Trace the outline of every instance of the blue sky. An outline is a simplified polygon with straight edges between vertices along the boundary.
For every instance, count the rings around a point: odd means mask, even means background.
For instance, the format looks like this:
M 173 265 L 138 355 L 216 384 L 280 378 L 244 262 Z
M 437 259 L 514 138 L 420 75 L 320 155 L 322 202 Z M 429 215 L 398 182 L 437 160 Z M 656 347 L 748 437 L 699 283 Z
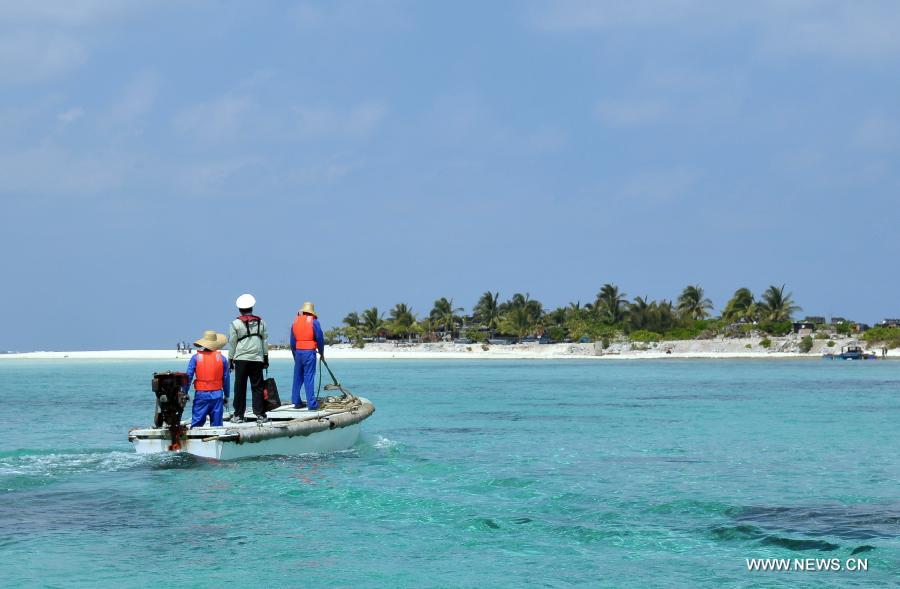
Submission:
M 900 4 L 895 2 L 769 1 L 750 3 L 682 0 L 615 2 L 138 2 L 57 0 L 38 3 L 0 2 L 0 183 L 4 329 L 0 331 L 0 350 L 164 347 L 227 325 L 237 294 L 253 291 L 277 341 L 303 300 L 315 300 L 325 325 L 335 325 L 349 310 L 407 302 L 421 315 L 442 295 L 469 309 L 482 291 L 528 292 L 549 307 L 590 300 L 604 282 L 615 282 L 631 297 L 674 298 L 686 284 L 700 283 L 719 311 L 735 288 L 785 283 L 806 314 L 843 315 L 869 322 L 900 314 L 900 279 L 896 275 L 900 134 Z

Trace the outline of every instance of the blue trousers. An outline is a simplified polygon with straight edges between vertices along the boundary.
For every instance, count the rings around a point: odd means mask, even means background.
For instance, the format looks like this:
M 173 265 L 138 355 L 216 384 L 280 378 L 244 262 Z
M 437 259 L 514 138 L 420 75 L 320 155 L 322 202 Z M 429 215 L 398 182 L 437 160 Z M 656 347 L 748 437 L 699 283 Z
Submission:
M 224 398 L 224 393 L 221 389 L 217 391 L 195 391 L 192 409 L 192 415 L 191 428 L 202 426 L 205 422 L 208 415 L 210 418 L 211 426 L 223 426 Z
M 316 408 L 315 378 L 316 366 L 316 350 L 294 350 L 294 368 L 292 388 L 292 402 L 296 405 L 301 402 L 301 387 L 305 386 L 306 392 L 306 401 L 310 410 Z

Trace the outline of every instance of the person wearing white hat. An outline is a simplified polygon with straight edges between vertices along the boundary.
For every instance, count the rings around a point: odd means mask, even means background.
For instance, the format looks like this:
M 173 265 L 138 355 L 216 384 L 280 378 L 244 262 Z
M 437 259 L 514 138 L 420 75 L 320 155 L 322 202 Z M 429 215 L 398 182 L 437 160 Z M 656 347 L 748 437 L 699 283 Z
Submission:
M 253 314 L 253 308 L 256 304 L 256 298 L 251 294 L 242 294 L 235 302 L 240 314 L 229 326 L 229 353 L 235 373 L 233 422 L 243 422 L 246 408 L 246 391 L 248 378 L 251 386 L 253 412 L 258 421 L 266 421 L 263 369 L 268 368 L 268 336 L 266 324 L 260 317 Z
M 187 393 L 193 380 L 195 390 L 192 411 L 191 428 L 204 425 L 209 416 L 211 427 L 223 426 L 224 406 L 227 402 L 230 389 L 230 372 L 228 359 L 219 351 L 225 346 L 228 338 L 223 334 L 210 330 L 204 332 L 204 336 L 193 343 L 199 348 L 197 355 L 192 356 L 187 369 L 187 382 L 183 389 Z
M 294 321 L 290 335 L 290 343 L 295 362 L 292 389 L 292 401 L 295 408 L 302 408 L 304 404 L 301 399 L 301 387 L 305 387 L 306 391 L 307 406 L 309 410 L 317 409 L 316 393 L 314 388 L 316 365 L 316 350 L 324 360 L 324 336 L 314 306 L 312 302 L 305 302 Z

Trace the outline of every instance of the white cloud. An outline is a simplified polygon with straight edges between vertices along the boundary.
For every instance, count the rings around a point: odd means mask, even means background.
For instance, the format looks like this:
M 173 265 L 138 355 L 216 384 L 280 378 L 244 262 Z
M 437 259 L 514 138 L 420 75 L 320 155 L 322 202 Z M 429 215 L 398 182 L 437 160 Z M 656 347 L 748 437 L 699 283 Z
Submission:
M 280 188 L 291 190 L 312 186 L 333 183 L 349 175 L 362 164 L 358 162 L 349 161 L 338 158 L 305 164 L 298 167 L 288 166 L 288 171 L 282 179 Z
M 749 3 L 722 2 L 717 0 L 632 0 L 628 2 L 613 0 L 556 0 L 541 3 L 529 15 L 530 22 L 537 29 L 557 33 L 582 32 L 626 32 L 636 30 L 669 30 L 680 35 L 699 38 L 724 37 L 741 39 L 761 55 L 770 57 L 805 56 L 846 59 L 894 58 L 900 56 L 900 4 L 892 0 L 877 0 L 865 2 L 849 2 L 838 0 L 765 0 Z
M 80 66 L 87 60 L 88 52 L 80 42 L 70 36 L 59 34 L 40 34 L 28 32 L 19 32 L 0 36 L 0 85 L 22 84 L 42 81 L 66 74 Z
M 129 168 L 133 167 L 133 160 L 125 155 L 113 153 L 99 154 L 80 154 L 67 151 L 49 142 L 35 147 L 0 153 L 0 177 L 4 178 L 0 191 L 9 194 L 29 194 L 67 196 L 92 195 L 110 191 L 120 187 Z
M 153 107 L 157 98 L 160 84 L 159 76 L 153 72 L 146 71 L 137 75 L 125 88 L 122 94 L 112 107 L 110 113 L 113 119 L 120 121 L 131 121 L 148 113 Z
M 852 139 L 855 146 L 876 150 L 890 150 L 896 148 L 900 134 L 900 124 L 896 118 L 880 114 L 871 114 L 863 118 L 854 130 Z
M 569 138 L 566 132 L 559 128 L 553 127 L 544 127 L 528 135 L 522 143 L 527 153 L 540 155 L 559 152 L 567 145 Z
M 695 0 L 670 0 L 661 2 L 653 0 L 632 0 L 628 2 L 621 2 L 614 0 L 554 0 L 542 4 L 543 8 L 535 11 L 531 16 L 532 23 L 538 28 L 555 32 L 599 30 L 622 27 L 649 27 L 669 24 L 687 18 L 702 3 Z
M 605 124 L 615 127 L 631 127 L 649 124 L 657 120 L 664 115 L 667 109 L 666 105 L 660 101 L 652 100 L 638 100 L 601 101 L 595 108 L 595 116 Z
M 316 30 L 325 31 L 337 29 L 398 30 L 408 28 L 412 21 L 396 2 L 385 0 L 334 0 L 330 2 L 302 2 L 291 8 L 290 17 L 300 29 L 312 31 Z
M 57 115 L 58 120 L 65 126 L 70 124 L 83 117 L 84 115 L 84 110 L 80 107 L 73 107 L 62 112 Z
M 90 25 L 134 12 L 150 3 L 143 0 L 42 0 L 34 1 L 12 0 L 0 0 L 0 23 L 7 25 L 47 25 L 73 27 Z
M 180 192 L 190 195 L 219 194 L 231 191 L 230 187 L 234 182 L 236 178 L 245 173 L 253 173 L 254 177 L 267 177 L 267 174 L 259 174 L 258 172 L 265 164 L 265 160 L 256 156 L 237 156 L 218 160 L 195 163 L 188 163 L 179 170 L 175 179 L 176 186 Z
M 367 137 L 375 130 L 386 115 L 386 109 L 382 104 L 371 102 L 366 102 L 346 110 L 342 110 L 331 107 L 320 107 L 298 106 L 293 109 L 293 116 L 297 130 L 303 139 L 326 137 L 360 139 Z
M 766 10 L 759 15 L 759 26 L 763 32 L 762 48 L 763 52 L 777 57 L 785 55 L 805 55 L 826 57 L 843 60 L 879 58 L 900 56 L 900 37 L 896 34 L 900 26 L 900 2 L 846 2 L 822 0 L 791 3 L 768 2 Z
M 638 174 L 627 179 L 615 194 L 618 199 L 643 202 L 653 205 L 675 200 L 688 194 L 700 178 L 700 173 L 696 170 L 683 167 L 670 168 L 672 169 L 649 170 Z
M 136 75 L 131 81 L 127 83 L 119 94 L 102 114 L 100 125 L 101 129 L 109 135 L 114 137 L 121 138 L 128 136 L 138 136 L 142 134 L 156 103 L 161 83 L 160 78 L 155 72 L 145 71 Z
M 236 138 L 241 130 L 245 127 L 249 113 L 255 106 L 254 102 L 249 96 L 235 95 L 229 93 L 211 101 L 190 107 L 180 112 L 175 119 L 175 129 L 179 134 L 197 141 L 206 142 L 215 142 L 228 141 Z
M 80 67 L 88 60 L 90 47 L 96 42 L 97 37 L 93 34 L 96 28 L 109 25 L 144 12 L 148 8 L 160 5 L 146 0 L 41 0 L 33 1 L 11 0 L 0 0 L 0 86 L 40 82 L 61 77 Z

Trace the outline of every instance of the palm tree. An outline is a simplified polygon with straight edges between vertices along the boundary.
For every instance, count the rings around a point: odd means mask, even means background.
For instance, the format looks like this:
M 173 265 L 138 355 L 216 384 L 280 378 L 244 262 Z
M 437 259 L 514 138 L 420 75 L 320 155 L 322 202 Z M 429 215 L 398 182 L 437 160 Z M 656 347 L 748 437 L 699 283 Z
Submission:
M 499 293 L 493 293 L 486 291 L 478 301 L 473 309 L 473 313 L 475 320 L 488 329 L 492 338 L 494 335 L 500 318 L 499 297 Z
M 794 304 L 791 293 L 784 294 L 785 285 L 783 284 L 780 288 L 772 285 L 763 293 L 762 298 L 761 310 L 765 319 L 774 322 L 790 320 L 794 312 L 802 310 L 802 308 Z
M 609 283 L 605 283 L 597 294 L 594 306 L 595 311 L 599 313 L 602 320 L 611 325 L 617 324 L 624 319 L 625 311 L 627 304 L 626 294 L 619 291 L 618 287 Z
M 389 313 L 390 327 L 391 332 L 399 336 L 408 335 L 412 333 L 416 319 L 415 315 L 410 307 L 403 303 L 398 303 L 393 307 Z
M 559 307 L 552 311 L 545 314 L 544 316 L 546 325 L 560 326 L 564 325 L 569 315 L 569 307 Z
M 729 321 L 736 321 L 743 318 L 750 319 L 754 319 L 756 314 L 756 303 L 753 294 L 748 288 L 743 287 L 736 290 L 732 297 L 728 302 L 723 312 L 723 318 Z
M 436 341 L 435 329 L 436 331 L 436 325 L 434 321 L 431 317 L 425 317 L 418 321 L 414 328 L 417 332 L 423 335 L 423 341 Z
M 452 339 L 453 333 L 457 322 L 460 318 L 457 313 L 464 311 L 462 307 L 453 307 L 453 299 L 448 299 L 443 297 L 435 301 L 433 308 L 429 315 L 436 325 L 443 326 L 445 334 L 449 334 Z
M 523 337 L 532 333 L 540 324 L 544 309 L 539 301 L 530 299 L 530 294 L 515 293 L 510 300 L 502 304 L 500 308 L 503 317 L 502 322 L 504 331 Z
M 632 303 L 628 307 L 628 316 L 630 327 L 634 330 L 646 329 L 651 320 L 651 306 L 646 297 L 635 297 Z
M 658 302 L 654 301 L 651 305 L 653 308 L 653 322 L 651 326 L 651 330 L 659 333 L 663 333 L 675 327 L 678 323 L 675 308 L 670 300 L 663 300 Z
M 684 289 L 679 297 L 677 307 L 682 316 L 689 319 L 700 320 L 707 318 L 709 315 L 708 310 L 714 308 L 709 298 L 705 298 L 703 289 L 698 285 L 689 285 Z
M 354 311 L 350 313 L 343 319 L 343 323 L 349 327 L 354 328 L 358 327 L 360 324 L 360 319 L 358 313 Z
M 374 307 L 364 310 L 361 319 L 361 324 L 366 334 L 371 337 L 375 337 L 383 330 L 384 326 L 383 313 L 379 314 L 377 307 Z

